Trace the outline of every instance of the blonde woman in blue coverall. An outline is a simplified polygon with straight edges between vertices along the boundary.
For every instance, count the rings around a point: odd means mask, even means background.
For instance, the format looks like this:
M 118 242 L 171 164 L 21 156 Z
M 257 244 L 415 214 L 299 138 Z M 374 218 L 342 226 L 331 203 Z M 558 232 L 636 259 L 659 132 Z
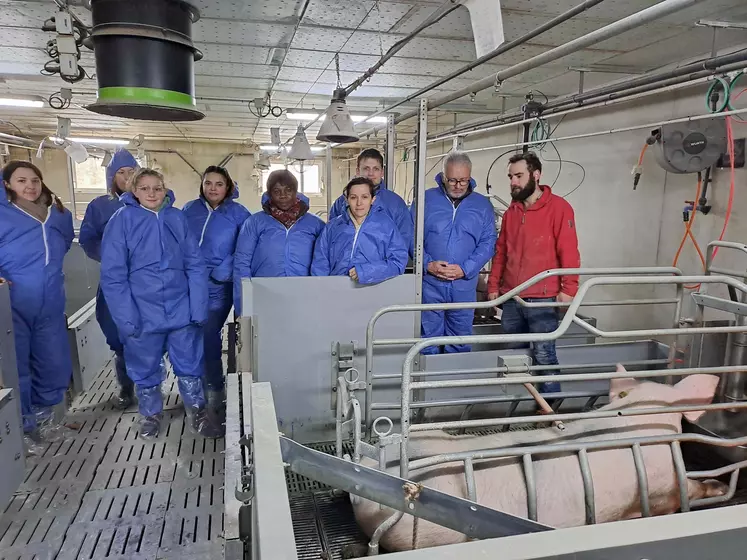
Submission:
M 106 226 L 102 248 L 101 285 L 110 311 L 124 342 L 124 352 L 128 375 L 135 381 L 140 415 L 140 438 L 147 439 L 158 437 L 163 411 L 160 360 L 167 350 L 175 373 L 187 416 L 187 425 L 191 432 L 212 438 L 222 436 L 222 428 L 207 408 L 203 389 L 204 351 L 202 327 L 208 319 L 208 290 L 207 271 L 197 240 L 190 230 L 185 215 L 173 206 L 174 193 L 166 189 L 162 174 L 150 169 L 140 169 L 132 178 L 132 191 L 123 195 L 124 207 L 117 211 Z

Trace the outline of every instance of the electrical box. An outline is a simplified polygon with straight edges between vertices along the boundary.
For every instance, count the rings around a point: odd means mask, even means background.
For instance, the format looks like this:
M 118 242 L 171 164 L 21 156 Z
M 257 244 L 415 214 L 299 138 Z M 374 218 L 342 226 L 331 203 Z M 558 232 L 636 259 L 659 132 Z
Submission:
M 734 168 L 743 168 L 745 164 L 745 138 L 734 140 L 734 155 L 735 153 L 734 164 Z M 731 168 L 731 158 L 729 153 L 726 150 L 720 157 L 717 163 L 717 167 L 722 168 Z

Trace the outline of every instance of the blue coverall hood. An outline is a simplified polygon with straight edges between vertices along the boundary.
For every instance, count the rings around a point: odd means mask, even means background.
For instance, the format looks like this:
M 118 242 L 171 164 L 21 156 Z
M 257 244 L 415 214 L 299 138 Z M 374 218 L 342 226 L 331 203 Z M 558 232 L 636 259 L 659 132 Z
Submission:
M 132 192 L 127 192 L 122 195 L 120 199 L 122 203 L 128 206 L 135 206 L 142 207 L 139 201 Z M 166 196 L 164 200 L 164 204 L 161 209 L 169 208 L 173 207 L 175 200 L 175 195 L 171 189 L 167 189 Z
M 304 194 L 299 192 L 297 195 L 297 199 L 307 206 L 307 211 L 310 207 L 310 202 L 308 198 Z M 261 199 L 261 204 L 264 210 L 267 204 L 268 205 L 270 201 L 270 197 L 268 192 L 264 192 Z
M 134 157 L 128 150 L 120 149 L 115 152 L 106 170 L 107 189 L 112 193 L 114 189 L 114 177 L 119 170 L 125 167 L 139 168 L 139 164 Z

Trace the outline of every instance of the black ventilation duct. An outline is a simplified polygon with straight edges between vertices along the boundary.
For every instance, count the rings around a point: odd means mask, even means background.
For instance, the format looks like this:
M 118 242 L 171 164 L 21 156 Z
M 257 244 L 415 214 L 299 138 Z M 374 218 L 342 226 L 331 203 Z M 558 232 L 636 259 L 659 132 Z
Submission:
M 194 61 L 202 59 L 202 53 L 194 47 L 192 40 L 192 26 L 199 18 L 199 10 L 182 0 L 91 0 L 93 27 L 91 38 L 95 55 L 98 86 L 98 100 L 87 108 L 96 113 L 132 119 L 160 121 L 193 121 L 202 119 L 205 115 L 196 109 L 194 86 Z

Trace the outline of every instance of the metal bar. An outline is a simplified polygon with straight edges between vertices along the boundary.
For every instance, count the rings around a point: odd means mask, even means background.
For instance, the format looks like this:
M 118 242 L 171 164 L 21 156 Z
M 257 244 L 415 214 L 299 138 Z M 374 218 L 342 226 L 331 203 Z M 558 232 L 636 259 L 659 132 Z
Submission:
M 728 269 L 721 268 L 717 267 L 710 267 L 710 271 L 711 273 L 737 277 L 740 278 L 747 278 L 747 271 L 739 271 Z
M 413 403 L 410 406 L 415 409 L 435 407 L 468 406 L 482 404 L 508 403 L 521 402 L 529 402 L 534 400 L 530 395 L 505 395 L 504 396 L 484 397 L 479 397 L 459 399 L 435 401 L 425 401 Z M 587 398 L 596 400 L 600 397 L 607 396 L 609 391 L 589 392 L 571 392 L 553 393 L 552 398 L 560 400 L 567 399 Z M 400 407 L 400 403 L 391 402 L 393 403 L 373 403 L 372 410 L 376 411 L 381 410 L 395 410 Z
M 545 379 L 532 376 L 517 376 L 513 377 L 433 381 L 413 382 L 409 384 L 411 388 L 426 389 L 472 387 L 514 385 L 536 382 Z M 673 373 L 668 370 L 658 369 L 656 370 L 648 370 L 621 372 L 609 372 L 570 374 L 565 374 L 556 378 L 567 382 L 578 381 L 609 380 L 623 378 L 655 378 L 668 376 Z M 703 368 L 682 368 L 676 370 L 678 376 L 683 376 L 699 374 L 709 374 L 716 375 L 723 374 L 732 375 L 742 372 L 747 372 L 747 365 L 728 365 Z
M 473 464 L 471 459 L 467 458 L 464 462 L 466 484 L 468 499 L 473 502 L 477 502 L 477 496 L 475 479 L 474 474 Z
M 417 172 L 416 191 L 414 199 L 416 204 L 415 215 L 414 265 L 416 278 L 416 303 L 421 303 L 422 297 L 423 264 L 424 260 L 423 250 L 424 236 L 424 202 L 427 177 L 425 163 L 427 152 L 426 140 L 428 127 L 427 118 L 428 113 L 427 100 L 421 99 L 419 105 L 417 140 Z M 414 336 L 419 337 L 421 333 L 420 326 L 420 316 L 418 312 L 416 321 Z
M 240 442 L 241 438 L 241 428 L 239 408 L 239 401 L 242 396 L 239 389 L 239 374 L 226 375 L 226 392 L 227 396 L 226 409 L 225 464 L 224 470 L 225 474 L 223 490 L 225 509 L 223 534 L 226 540 L 237 540 L 241 538 L 239 521 L 240 511 L 244 504 L 237 497 L 237 491 L 242 491 L 242 454 Z
M 636 443 L 632 447 L 633 458 L 638 480 L 642 517 L 648 517 L 651 515 L 650 508 L 649 491 L 646 468 L 640 444 Z
M 280 437 L 279 442 L 283 459 L 294 472 L 355 495 L 370 500 L 462 533 L 469 537 L 482 539 L 552 530 L 548 527 L 516 516 L 501 512 L 422 486 L 418 497 L 410 502 L 406 499 L 403 488 L 407 481 L 387 473 L 339 459 L 330 455 L 312 450 L 284 437 Z
M 297 560 L 297 554 L 283 464 L 275 411 L 270 382 L 252 383 L 251 388 L 254 458 L 255 491 L 256 511 L 261 512 L 262 522 L 255 525 L 258 535 L 253 535 L 253 539 L 257 541 L 260 553 L 258 558 L 269 559 Z
M 598 29 L 588 34 L 568 42 L 499 72 L 493 76 L 482 79 L 456 91 L 435 97 L 428 104 L 428 108 L 433 109 L 460 98 L 499 85 L 506 80 L 513 77 L 599 43 L 645 24 L 656 20 L 685 8 L 696 5 L 704 0 L 664 0 L 657 4 Z M 416 115 L 415 111 L 410 111 L 397 118 L 396 123 L 402 122 Z
M 730 501 L 736 493 L 740 470 L 737 469 L 731 472 L 729 485 L 729 489 L 725 495 L 699 499 L 690 501 L 690 507 L 695 508 L 707 506 Z M 691 478 L 689 474 L 687 478 Z
M 680 300 L 676 298 L 668 298 L 666 299 L 637 299 L 601 301 L 587 302 L 582 303 L 581 307 L 613 306 L 624 305 L 645 305 L 668 304 L 676 304 Z M 524 307 L 531 308 L 542 308 L 546 307 L 557 308 L 561 308 L 570 306 L 570 302 L 528 302 L 519 297 L 515 297 L 514 300 Z
M 531 454 L 524 454 L 522 458 L 524 475 L 527 494 L 527 502 L 528 518 L 533 521 L 537 521 L 537 494 L 536 483 L 534 475 L 534 468 Z
M 327 142 L 325 165 L 325 180 L 327 215 L 327 221 L 329 221 L 329 213 L 333 203 L 332 182 L 333 172 L 332 170 L 333 162 L 331 144 Z
M 747 409 L 747 402 L 729 402 L 717 404 L 667 407 L 609 410 L 602 410 L 587 412 L 553 414 L 533 416 L 522 416 L 514 418 L 493 418 L 459 421 L 448 421 L 420 424 L 408 424 L 408 432 L 418 432 L 468 428 L 481 428 L 512 424 L 536 424 L 546 422 L 609 418 L 636 416 L 643 416 L 659 414 L 725 410 Z
M 640 336 L 647 337 L 665 336 L 683 334 L 696 334 L 742 332 L 747 331 L 747 325 L 740 326 L 708 327 L 680 328 L 682 329 L 670 328 L 666 329 L 617 331 L 603 331 L 595 327 L 578 317 L 574 317 L 573 322 L 584 328 L 590 333 L 601 338 L 627 338 Z
M 595 524 L 596 520 L 593 479 L 591 469 L 589 463 L 587 450 L 581 449 L 578 453 L 579 464 L 584 488 L 585 509 L 586 523 L 589 524 Z
M 727 312 L 733 313 L 736 315 L 747 315 L 747 304 L 742 303 L 700 293 L 693 293 L 692 296 L 696 303 L 703 306 Z
M 395 160 L 396 132 L 393 114 L 387 116 L 386 141 L 386 185 L 388 189 L 395 190 L 395 173 L 396 169 Z M 405 188 L 409 187 L 407 184 Z
M 397 102 L 371 115 L 368 119 L 390 112 L 394 109 L 412 100 L 421 98 L 424 94 L 434 89 L 511 50 L 552 29 L 594 6 L 602 2 L 604 0 L 587 0 L 512 41 L 505 43 L 474 61 L 466 65 Z M 380 127 L 373 127 L 359 135 L 363 137 L 374 133 Z
M 680 444 L 678 441 L 673 441 L 670 445 L 677 479 L 679 488 L 680 502 L 680 511 L 685 512 L 690 511 L 690 506 L 688 492 L 688 481 L 686 473 L 686 469 L 682 455 Z
M 568 453 L 576 453 L 584 448 L 587 452 L 594 451 L 628 448 L 636 444 L 643 446 L 656 445 L 669 445 L 674 441 L 706 444 L 724 448 L 729 448 L 747 445 L 747 436 L 739 438 L 730 439 L 696 434 L 673 434 L 654 436 L 645 436 L 615 440 L 574 443 L 548 444 L 495 449 L 488 449 L 442 454 L 415 460 L 411 462 L 411 469 L 415 471 L 437 465 L 457 462 L 462 463 L 465 458 L 470 458 L 474 461 L 492 459 L 499 459 L 522 456 L 526 454 L 537 455 Z M 731 467 L 734 471 L 737 467 Z
M 520 368 L 507 366 L 492 368 L 479 368 L 449 371 L 421 372 L 413 372 L 412 377 L 429 377 L 462 375 L 503 373 L 533 371 L 537 371 L 573 369 L 595 369 L 607 367 L 615 368 L 618 363 L 624 366 L 633 366 L 663 364 L 668 364 L 670 360 L 662 358 L 653 360 L 644 360 L 609 363 L 572 364 L 564 365 L 536 365 Z M 397 379 L 401 378 L 401 373 L 394 373 L 390 374 L 376 374 L 372 377 L 376 380 L 383 379 Z

